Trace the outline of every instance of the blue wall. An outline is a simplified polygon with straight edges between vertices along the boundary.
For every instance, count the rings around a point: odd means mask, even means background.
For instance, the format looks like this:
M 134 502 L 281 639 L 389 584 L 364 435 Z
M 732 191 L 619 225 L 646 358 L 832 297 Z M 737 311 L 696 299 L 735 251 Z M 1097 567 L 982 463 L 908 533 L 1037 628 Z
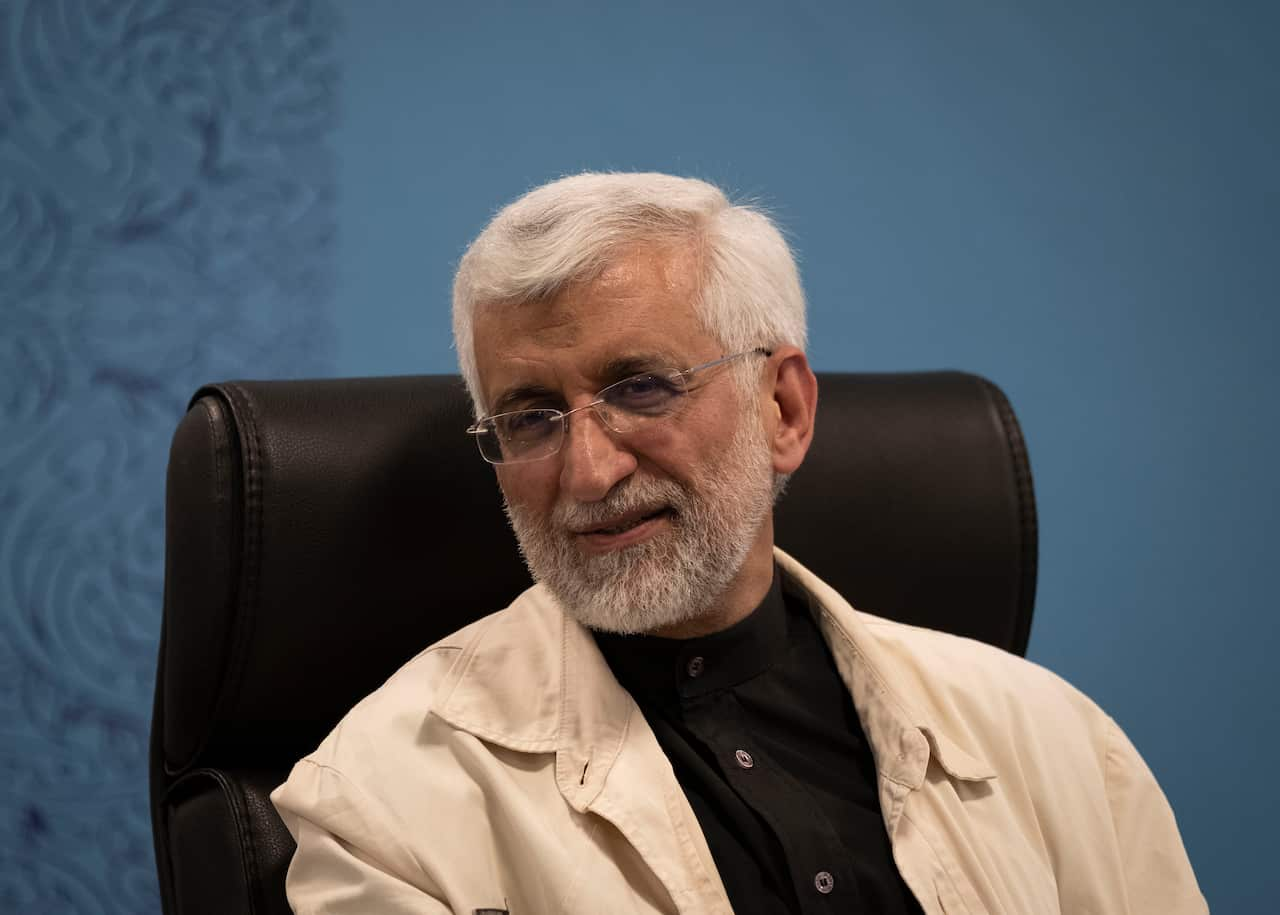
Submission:
M 812 360 L 820 370 L 961 367 L 990 375 L 1012 396 L 1029 440 L 1041 512 L 1041 580 L 1030 654 L 1089 692 L 1127 729 L 1168 791 L 1210 904 L 1220 912 L 1273 911 L 1280 884 L 1269 855 L 1280 796 L 1265 774 L 1276 751 L 1274 653 L 1280 641 L 1275 592 L 1280 318 L 1280 8 L 1273 4 L 1216 3 L 742 3 L 650 3 L 626 13 L 587 3 L 554 3 L 534 14 L 515 4 L 475 3 L 434 14 L 409 3 L 373 3 L 344 33 L 344 115 L 337 137 L 341 164 L 338 368 L 346 374 L 451 369 L 446 305 L 452 264 L 492 210 L 532 184 L 581 168 L 661 169 L 707 177 L 771 205 L 798 247 L 811 304 Z
M 1091 693 L 1125 726 L 1167 789 L 1209 902 L 1216 912 L 1270 912 L 1280 886 L 1268 854 L 1280 801 L 1263 768 L 1274 754 L 1275 540 L 1280 253 L 1280 11 L 1266 3 L 854 3 L 542 4 L 371 2 L 333 8 L 309 2 L 247 4 L 135 2 L 103 15 L 71 2 L 0 0 L 0 730 L 0 910 L 133 912 L 154 910 L 142 767 L 159 599 L 161 481 L 166 440 L 188 390 L 210 377 L 453 371 L 447 296 L 453 262 L 493 209 L 535 183 L 582 168 L 653 168 L 703 176 L 770 205 L 797 245 L 811 302 L 812 361 L 823 370 L 961 367 L 989 374 L 1011 395 L 1029 439 L 1041 511 L 1041 581 L 1030 655 Z
M 0 913 L 142 913 L 159 911 L 147 802 L 147 741 L 161 602 L 164 470 L 170 436 L 191 392 L 202 381 L 230 376 L 315 374 L 333 372 L 334 172 L 330 140 L 336 109 L 336 21 L 324 6 L 304 1 L 265 4 L 0 0 Z

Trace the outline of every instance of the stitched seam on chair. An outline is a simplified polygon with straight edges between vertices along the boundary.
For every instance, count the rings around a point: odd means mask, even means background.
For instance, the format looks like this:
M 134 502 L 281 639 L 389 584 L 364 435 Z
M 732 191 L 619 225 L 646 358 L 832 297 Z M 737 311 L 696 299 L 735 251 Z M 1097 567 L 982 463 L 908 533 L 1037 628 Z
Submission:
M 206 420 L 210 440 L 213 445 L 213 460 L 215 483 L 214 493 L 219 493 L 223 491 L 224 478 L 226 470 L 224 464 L 224 457 L 223 450 L 219 447 L 222 436 L 219 435 L 219 429 L 212 410 L 202 406 L 201 408 Z
M 168 801 L 168 796 L 172 788 L 172 783 L 166 786 L 158 802 L 164 819 L 164 834 L 162 838 L 164 846 L 163 861 L 167 878 L 167 885 L 161 885 L 161 896 L 162 906 L 166 899 L 176 900 L 177 886 L 175 865 L 173 859 L 173 851 L 171 845 L 171 837 L 173 833 L 171 821 L 172 809 Z
M 251 526 L 256 535 L 260 511 L 255 503 L 258 497 L 257 472 L 258 441 L 251 409 L 247 404 L 237 409 L 238 387 L 231 383 L 224 383 L 201 389 L 192 401 L 193 407 L 208 392 L 215 392 L 226 399 L 235 427 L 245 429 L 246 447 L 240 451 L 246 463 L 245 483 L 247 498 L 246 509 L 242 518 L 242 551 L 252 550 L 255 556 L 257 552 L 255 541 L 261 538 L 249 536 Z M 239 693 L 243 667 L 243 653 L 247 640 L 242 618 L 248 614 L 237 612 L 227 666 L 227 685 L 215 697 L 210 723 L 195 749 L 180 768 L 184 768 L 202 756 L 212 739 L 216 724 Z M 256 578 L 257 566 L 255 561 L 246 561 L 242 564 L 240 585 L 237 590 L 242 597 L 252 589 L 256 594 Z M 209 414 L 211 426 L 215 423 Z
M 1018 597 L 1016 606 L 1018 631 L 1013 634 L 1016 640 L 1014 647 L 1018 654 L 1025 654 L 1026 644 L 1029 639 L 1030 618 L 1033 608 L 1036 571 L 1034 553 L 1037 548 L 1036 518 L 1033 486 L 1029 471 L 1029 458 L 1019 424 L 1010 403 L 998 386 L 984 378 L 979 378 L 995 408 L 1002 427 L 1014 475 L 1019 514 Z
M 247 810 L 243 788 L 237 792 L 236 799 L 239 803 L 235 807 L 237 820 L 241 822 L 242 846 L 248 853 L 243 857 L 246 862 L 247 898 L 251 915 L 257 911 L 258 890 L 261 882 L 258 867 L 258 858 L 251 820 Z
M 226 470 L 223 453 L 222 442 L 226 438 L 225 434 L 220 434 L 219 425 L 212 410 L 202 407 L 206 420 L 212 446 L 215 481 L 215 493 L 222 493 Z M 181 769 L 185 769 L 201 757 L 212 736 L 213 722 L 211 721 L 202 737 L 191 752 L 183 761 Z M 215 695 L 213 708 L 209 711 L 216 715 L 222 700 L 221 695 Z
M 237 798 L 225 776 L 216 769 L 202 768 L 189 771 L 177 781 L 167 787 L 161 801 L 164 806 L 166 821 L 170 821 L 173 808 L 172 799 L 176 788 L 188 792 L 190 781 L 198 777 L 207 777 L 219 787 L 228 804 L 241 853 L 241 863 L 245 870 L 247 900 L 251 914 L 256 911 L 252 892 L 258 878 L 256 864 L 255 849 L 243 806 L 236 803 Z M 169 884 L 173 893 L 177 893 L 176 873 L 171 854 L 166 854 L 169 876 Z M 171 825 L 166 822 L 166 832 L 172 834 Z
M 237 702 L 242 688 L 247 649 L 251 641 L 262 556 L 262 497 L 261 448 L 253 405 L 246 392 L 237 385 L 228 384 L 223 387 L 229 399 L 240 408 L 236 410 L 245 445 L 243 460 L 245 471 L 245 509 L 243 521 L 244 544 L 242 549 L 243 563 L 239 598 L 237 602 L 234 638 L 228 672 L 229 685 L 220 699 L 217 710 L 220 714 Z
M 208 770 L 213 779 L 219 784 L 228 803 L 241 851 L 241 861 L 246 882 L 246 900 L 250 914 L 257 911 L 255 892 L 258 881 L 256 849 L 242 795 L 236 788 L 222 773 L 215 770 Z

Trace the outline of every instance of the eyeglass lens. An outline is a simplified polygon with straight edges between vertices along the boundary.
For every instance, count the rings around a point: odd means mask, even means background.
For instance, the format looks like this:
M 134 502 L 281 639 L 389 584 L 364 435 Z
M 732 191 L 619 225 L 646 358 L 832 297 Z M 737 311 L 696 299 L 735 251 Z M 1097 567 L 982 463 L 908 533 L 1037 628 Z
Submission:
M 749 355 L 772 356 L 770 349 L 756 348 L 733 354 L 686 370 L 665 369 L 637 374 L 614 383 L 601 390 L 593 402 L 571 410 L 543 409 L 511 411 L 478 421 L 473 428 L 482 457 L 493 464 L 531 461 L 550 456 L 561 449 L 569 415 L 591 408 L 606 426 L 616 433 L 634 432 L 650 419 L 668 416 L 679 409 L 688 390 L 688 380 L 692 375 Z
M 540 409 L 509 412 L 487 419 L 480 424 L 478 442 L 483 457 L 494 464 L 533 460 L 553 454 L 561 447 L 568 414 L 557 410 Z M 614 383 L 598 393 L 596 400 L 589 406 L 606 425 L 616 433 L 635 432 L 645 419 L 666 416 L 674 410 L 686 390 L 683 377 L 678 371 L 672 370 L 639 374 Z

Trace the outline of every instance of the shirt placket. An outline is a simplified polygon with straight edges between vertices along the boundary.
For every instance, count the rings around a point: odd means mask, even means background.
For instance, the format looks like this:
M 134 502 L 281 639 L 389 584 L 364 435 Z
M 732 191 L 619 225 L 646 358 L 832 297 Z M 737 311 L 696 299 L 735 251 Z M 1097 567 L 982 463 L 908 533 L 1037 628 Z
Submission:
M 750 736 L 745 711 L 730 690 L 690 702 L 686 709 L 686 725 L 711 751 L 728 784 L 767 825 L 783 849 L 787 873 L 802 913 L 858 912 L 865 911 L 864 901 L 841 841 L 811 794 L 780 768 Z

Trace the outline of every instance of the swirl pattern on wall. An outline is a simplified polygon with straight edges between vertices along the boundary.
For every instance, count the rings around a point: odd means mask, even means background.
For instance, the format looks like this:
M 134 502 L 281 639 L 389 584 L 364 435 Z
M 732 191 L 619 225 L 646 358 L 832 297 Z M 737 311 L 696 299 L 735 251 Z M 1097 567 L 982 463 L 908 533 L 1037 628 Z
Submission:
M 334 170 L 328 145 L 336 110 L 335 16 L 324 0 L 205 0 L 0 0 L 0 731 L 0 911 L 127 913 L 158 911 L 147 797 L 147 741 L 161 603 L 163 483 L 169 438 L 195 386 L 214 378 L 323 375 L 332 365 Z

